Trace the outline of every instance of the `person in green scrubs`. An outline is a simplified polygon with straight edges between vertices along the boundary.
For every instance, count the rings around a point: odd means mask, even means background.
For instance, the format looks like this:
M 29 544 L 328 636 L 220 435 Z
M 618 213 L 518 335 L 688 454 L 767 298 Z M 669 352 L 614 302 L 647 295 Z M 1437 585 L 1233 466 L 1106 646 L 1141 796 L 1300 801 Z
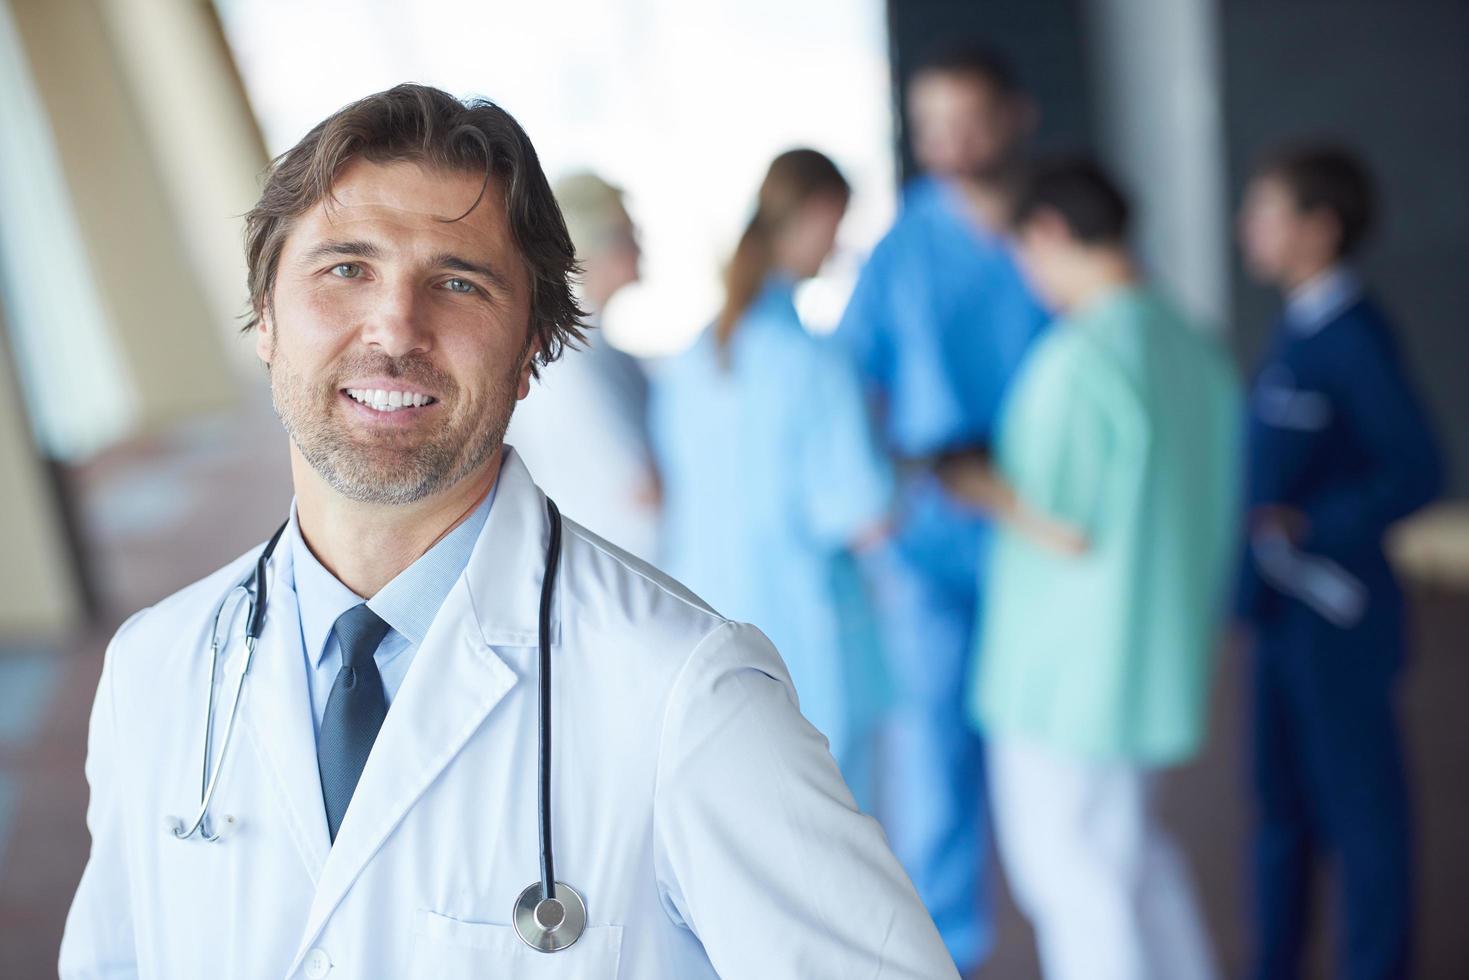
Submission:
M 1217 973 L 1183 860 L 1154 816 L 1152 800 L 1157 771 L 1193 756 L 1203 736 L 1207 685 L 1231 567 L 1239 480 L 1240 399 L 1234 373 L 1224 355 L 1140 277 L 1126 242 L 1129 205 L 1110 179 L 1090 162 L 1072 160 L 1039 168 L 1022 196 L 1014 219 L 1022 266 L 1039 293 L 1063 313 L 1057 325 L 1037 343 L 1007 396 L 993 458 L 952 460 L 944 469 L 951 490 L 995 514 L 1002 528 L 986 576 L 986 617 L 978 642 L 978 667 L 969 700 L 972 719 L 986 735 L 997 843 L 1008 880 L 1034 927 L 1046 977 L 1209 978 Z

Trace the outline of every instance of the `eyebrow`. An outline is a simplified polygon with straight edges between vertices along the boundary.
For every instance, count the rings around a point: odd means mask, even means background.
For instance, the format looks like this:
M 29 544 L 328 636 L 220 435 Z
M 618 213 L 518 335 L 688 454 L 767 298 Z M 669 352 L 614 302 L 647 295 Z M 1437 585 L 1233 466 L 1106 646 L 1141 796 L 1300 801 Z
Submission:
M 304 254 L 302 260 L 307 263 L 313 263 L 323 258 L 341 256 L 351 256 L 367 258 L 377 258 L 381 256 L 381 249 L 369 242 L 356 240 L 354 241 L 327 241 L 315 245 Z

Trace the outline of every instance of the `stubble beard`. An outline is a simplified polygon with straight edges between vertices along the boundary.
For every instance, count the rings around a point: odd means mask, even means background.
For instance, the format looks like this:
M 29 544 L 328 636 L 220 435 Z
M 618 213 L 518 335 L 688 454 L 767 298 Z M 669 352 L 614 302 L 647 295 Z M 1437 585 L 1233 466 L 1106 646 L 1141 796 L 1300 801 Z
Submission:
M 273 406 L 286 431 L 307 463 L 337 492 L 357 503 L 406 506 L 448 489 L 483 466 L 500 449 L 516 400 L 521 356 L 511 370 L 491 379 L 476 412 L 462 401 L 458 384 L 420 355 L 401 358 L 368 355 L 348 356 L 332 368 L 330 382 L 314 382 L 296 373 L 277 345 L 273 345 L 270 373 Z M 436 393 L 440 413 L 455 412 L 453 416 L 407 431 L 367 431 L 346 421 L 339 391 L 345 379 L 375 375 L 391 377 Z

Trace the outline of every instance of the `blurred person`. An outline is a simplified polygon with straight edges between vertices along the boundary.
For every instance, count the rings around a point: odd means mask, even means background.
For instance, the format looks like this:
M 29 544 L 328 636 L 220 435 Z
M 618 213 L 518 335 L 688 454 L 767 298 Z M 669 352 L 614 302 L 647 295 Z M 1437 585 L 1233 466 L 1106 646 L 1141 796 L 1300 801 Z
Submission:
M 854 555 L 879 546 L 892 498 L 892 470 L 875 443 L 858 379 L 842 349 L 805 331 L 793 300 L 796 284 L 817 274 L 831 250 L 849 198 L 848 184 L 831 161 L 815 150 L 797 148 L 774 159 L 759 190 L 758 203 L 727 269 L 724 305 L 713 325 L 688 350 L 656 373 L 651 426 L 666 490 L 665 567 L 708 601 L 763 630 L 784 652 L 803 714 L 828 738 L 833 754 L 861 804 L 867 802 L 881 667 L 870 610 Z
M 603 311 L 619 290 L 639 280 L 640 251 L 635 227 L 624 206 L 622 191 L 594 174 L 584 173 L 566 177 L 553 187 L 582 268 L 578 298 L 589 315 L 585 349 L 567 351 L 555 365 L 548 365 L 514 413 L 505 437 L 536 476 L 538 485 L 589 530 L 647 561 L 656 557 L 659 485 L 646 430 L 648 384 L 642 368 L 634 358 L 612 346 L 601 328 Z
M 880 813 L 894 847 L 928 906 L 958 964 L 967 971 L 982 961 L 993 944 L 987 865 L 988 844 L 980 746 L 965 721 L 962 707 L 980 595 L 973 570 L 981 565 L 989 533 L 982 520 L 947 494 L 930 469 L 935 456 L 989 444 L 1002 392 L 1048 317 L 1018 271 L 1004 233 L 1023 144 L 1033 127 L 1035 109 L 1009 66 L 992 52 L 966 44 L 936 53 L 914 72 L 907 92 L 913 154 L 924 173 L 905 187 L 900 215 L 865 265 L 837 334 L 856 355 L 860 374 L 876 408 L 885 447 L 903 466 L 895 546 L 873 563 L 882 576 L 877 595 L 895 700 L 882 753 Z
M 1062 318 L 1035 347 L 1006 401 L 992 465 L 954 459 L 941 470 L 956 493 L 993 513 L 1001 524 L 986 577 L 985 616 L 968 706 L 987 743 L 992 808 L 1000 857 L 1018 903 L 1034 927 L 1044 974 L 1052 980 L 1191 980 L 1218 975 L 1183 858 L 1155 814 L 1157 772 L 1194 756 L 1204 735 L 1207 684 L 1233 562 L 1238 481 L 1239 392 L 1228 360 L 1141 277 L 1127 245 L 1128 203 L 1110 179 L 1088 160 L 1062 160 L 1039 168 L 1020 197 L 1015 219 L 1023 268 L 1042 296 L 1062 311 Z
M 1253 646 L 1253 770 L 1258 820 L 1254 853 L 1256 951 L 1252 975 L 1265 980 L 1297 977 L 1309 923 L 1314 867 L 1321 856 L 1333 859 L 1341 899 L 1337 975 L 1355 980 L 1408 977 L 1412 926 L 1411 818 L 1401 742 L 1394 703 L 1406 647 L 1403 594 L 1382 548 L 1386 528 L 1436 497 L 1443 473 L 1428 420 L 1396 349 L 1393 326 L 1352 267 L 1375 221 L 1376 197 L 1366 168 L 1352 153 L 1326 144 L 1279 149 L 1254 170 L 1238 221 L 1242 249 L 1250 274 L 1284 294 L 1285 306 L 1255 380 L 1249 405 L 1247 504 L 1250 529 L 1237 608 Z
M 911 980 L 955 976 L 941 939 L 874 822 L 859 812 L 820 736 L 799 714 L 786 668 L 762 634 L 717 615 L 682 586 L 558 514 L 501 434 L 534 373 L 580 332 L 573 246 L 528 137 L 501 108 L 408 84 L 345 106 L 272 164 L 245 234 L 254 340 L 288 439 L 296 500 L 271 542 L 126 621 L 108 648 L 92 716 L 87 763 L 92 850 L 68 919 L 60 956 L 61 977 L 546 977 L 731 978 L 875 976 Z

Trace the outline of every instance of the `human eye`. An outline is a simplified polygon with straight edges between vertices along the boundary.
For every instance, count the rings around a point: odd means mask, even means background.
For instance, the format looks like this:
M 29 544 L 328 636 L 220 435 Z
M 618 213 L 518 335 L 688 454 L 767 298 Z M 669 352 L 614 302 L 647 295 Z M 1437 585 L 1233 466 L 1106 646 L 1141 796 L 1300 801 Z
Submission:
M 456 277 L 448 280 L 444 283 L 445 288 L 454 293 L 467 294 L 472 293 L 476 291 L 476 287 L 466 279 Z
M 348 262 L 344 262 L 333 266 L 331 270 L 331 274 L 340 278 L 349 279 L 354 279 L 360 277 L 362 270 L 359 264 Z

